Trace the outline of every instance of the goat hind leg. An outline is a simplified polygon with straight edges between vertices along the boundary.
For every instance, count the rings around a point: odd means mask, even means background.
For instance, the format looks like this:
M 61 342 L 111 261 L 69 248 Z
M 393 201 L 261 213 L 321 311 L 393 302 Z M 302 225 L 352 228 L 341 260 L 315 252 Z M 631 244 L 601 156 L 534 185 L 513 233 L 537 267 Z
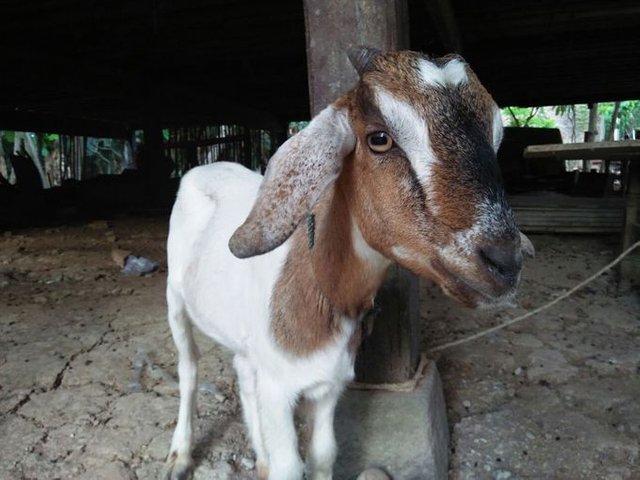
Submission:
M 193 431 L 193 421 L 196 405 L 195 401 L 197 378 L 197 348 L 193 338 L 192 327 L 181 297 L 168 288 L 167 295 L 169 323 L 178 353 L 178 366 L 180 397 L 178 420 L 172 439 L 170 451 L 165 466 L 165 480 L 185 480 L 191 478 L 193 469 L 193 462 L 191 454 Z

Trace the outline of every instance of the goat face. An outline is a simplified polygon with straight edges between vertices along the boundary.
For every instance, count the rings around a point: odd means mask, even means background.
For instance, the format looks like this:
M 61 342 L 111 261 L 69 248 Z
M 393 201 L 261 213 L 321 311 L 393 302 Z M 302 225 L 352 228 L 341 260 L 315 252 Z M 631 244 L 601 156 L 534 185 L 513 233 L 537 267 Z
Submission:
M 363 235 L 372 246 L 404 266 L 439 283 L 445 292 L 469 306 L 503 303 L 512 296 L 519 278 L 522 261 L 520 236 L 506 198 L 495 154 L 501 140 L 502 124 L 499 108 L 467 65 L 457 55 L 432 60 L 414 52 L 387 53 L 366 50 L 358 52 L 354 60 L 362 79 L 349 98 L 351 123 L 355 128 L 357 140 L 353 160 L 357 180 L 359 216 Z
M 420 275 L 435 280 L 447 294 L 470 306 L 492 305 L 507 302 L 512 297 L 519 278 L 522 260 L 520 237 L 506 199 L 495 155 L 502 133 L 500 112 L 496 104 L 463 60 L 455 55 L 434 60 L 415 52 L 393 52 L 384 54 L 376 50 L 361 48 L 350 53 L 350 58 L 362 78 L 354 89 L 322 112 L 301 132 L 285 143 L 271 159 L 257 200 L 247 220 L 235 233 L 229 243 L 232 252 L 239 257 L 248 257 L 272 250 L 288 238 L 325 189 L 343 172 L 350 182 L 348 187 L 352 214 L 367 243 L 381 253 Z

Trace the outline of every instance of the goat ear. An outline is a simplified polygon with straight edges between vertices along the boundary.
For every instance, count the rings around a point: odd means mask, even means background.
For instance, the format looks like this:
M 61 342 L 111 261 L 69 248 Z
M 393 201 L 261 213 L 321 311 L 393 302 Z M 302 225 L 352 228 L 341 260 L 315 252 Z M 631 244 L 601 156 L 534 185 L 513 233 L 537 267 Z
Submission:
M 342 167 L 343 159 L 355 148 L 355 136 L 349 120 L 347 108 L 339 109 L 331 105 L 318 114 L 309 125 L 282 145 L 270 160 L 256 200 L 248 217 L 232 236 L 229 242 L 230 251 L 238 258 L 245 258 L 269 252 L 279 246 L 290 236 L 306 214 L 310 212 L 322 193 L 337 177 Z
M 347 54 L 350 61 L 360 76 L 369 71 L 374 70 L 374 60 L 382 54 L 381 50 L 374 48 L 362 46 L 348 48 Z

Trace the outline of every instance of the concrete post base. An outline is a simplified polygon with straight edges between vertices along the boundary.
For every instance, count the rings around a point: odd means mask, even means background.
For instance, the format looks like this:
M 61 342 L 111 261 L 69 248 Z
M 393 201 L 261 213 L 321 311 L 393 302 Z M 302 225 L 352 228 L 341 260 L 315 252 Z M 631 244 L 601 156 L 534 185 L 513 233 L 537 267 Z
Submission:
M 336 435 L 338 443 L 338 454 L 333 477 L 340 480 L 354 480 L 359 473 L 368 468 L 377 467 L 384 469 L 395 480 L 443 480 L 447 478 L 448 466 L 448 446 L 449 436 L 442 385 L 435 363 L 431 362 L 427 367 L 425 377 L 412 393 L 348 390 L 338 405 L 335 422 Z

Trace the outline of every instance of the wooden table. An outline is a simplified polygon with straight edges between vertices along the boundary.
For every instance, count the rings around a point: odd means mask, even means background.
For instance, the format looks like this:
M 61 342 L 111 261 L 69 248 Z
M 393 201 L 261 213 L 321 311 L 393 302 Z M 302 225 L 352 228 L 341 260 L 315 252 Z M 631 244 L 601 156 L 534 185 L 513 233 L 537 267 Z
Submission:
M 640 140 L 623 140 L 619 141 L 580 143 L 552 144 L 538 145 L 531 145 L 526 148 L 523 155 L 526 158 L 544 158 L 553 157 L 564 160 L 579 159 L 629 160 L 640 157 Z
M 628 163 L 628 172 L 624 188 L 625 198 L 625 223 L 623 231 L 623 249 L 627 248 L 640 239 L 640 140 L 625 140 L 621 141 L 536 145 L 531 145 L 526 148 L 523 154 L 524 158 L 547 158 L 551 157 L 564 160 L 577 159 L 587 159 L 620 160 Z M 626 282 L 640 284 L 640 253 L 636 251 L 621 263 L 621 281 Z

